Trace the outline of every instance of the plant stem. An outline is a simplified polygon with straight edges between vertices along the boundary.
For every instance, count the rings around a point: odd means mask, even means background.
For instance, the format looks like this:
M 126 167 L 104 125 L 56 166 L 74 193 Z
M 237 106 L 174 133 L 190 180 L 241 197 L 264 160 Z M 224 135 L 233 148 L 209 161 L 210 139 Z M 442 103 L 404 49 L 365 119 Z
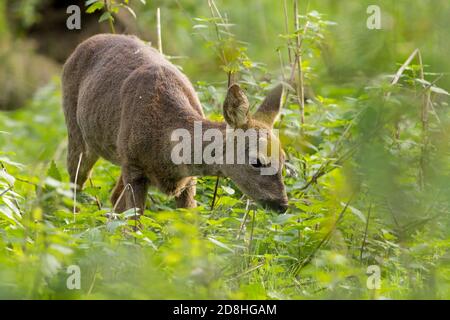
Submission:
M 213 210 L 215 205 L 215 202 L 217 194 L 218 188 L 220 177 L 217 177 L 216 180 L 214 192 L 212 201 L 211 206 L 211 210 Z
M 302 68 L 301 44 L 301 40 L 299 24 L 298 7 L 298 0 L 294 0 L 294 13 L 295 15 L 294 20 L 295 32 L 297 33 L 296 42 L 296 47 L 295 54 L 297 63 L 298 75 L 298 80 L 296 89 L 297 91 L 297 97 L 299 101 L 300 111 L 300 118 L 301 128 L 303 131 L 303 126 L 305 121 L 304 116 L 304 82 Z
M 286 35 L 289 35 L 289 23 L 287 7 L 286 0 L 284 0 L 283 3 L 284 14 L 285 22 L 285 29 Z M 287 42 L 288 55 L 289 59 L 289 63 L 292 65 L 291 45 L 291 42 L 289 38 Z
M 158 45 L 158 49 L 161 54 L 163 54 L 162 45 L 161 27 L 160 13 L 160 9 L 158 6 L 157 11 L 157 35 Z
M 364 250 L 367 237 L 369 223 L 371 212 L 372 206 L 372 202 L 369 206 L 367 219 L 365 229 L 363 240 L 361 245 L 360 256 L 360 263 L 362 263 L 363 255 Z
M 431 91 L 429 87 L 424 96 L 421 111 L 422 133 L 422 142 L 420 159 L 419 174 L 419 185 L 422 190 L 425 188 L 427 172 L 426 164 L 427 162 L 427 155 L 429 140 L 429 125 L 428 120 L 429 116 L 430 104 L 432 107 L 431 96 Z M 420 72 L 421 80 L 425 80 L 424 77 L 424 71 L 422 59 L 420 51 L 418 51 L 418 57 L 420 68 Z
M 112 18 L 112 13 L 110 9 L 110 4 L 108 0 L 104 0 L 105 8 L 106 11 L 110 13 L 110 17 L 108 19 L 109 26 L 111 30 L 111 31 L 114 35 L 116 33 L 114 25 Z

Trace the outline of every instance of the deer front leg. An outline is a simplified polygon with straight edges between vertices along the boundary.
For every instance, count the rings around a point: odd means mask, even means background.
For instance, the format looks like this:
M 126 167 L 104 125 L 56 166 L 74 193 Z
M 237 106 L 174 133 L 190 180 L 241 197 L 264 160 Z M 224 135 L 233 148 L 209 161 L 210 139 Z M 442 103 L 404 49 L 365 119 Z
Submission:
M 126 197 L 124 187 L 123 176 L 121 175 L 118 180 L 115 187 L 114 188 L 111 197 L 111 202 L 112 206 L 115 210 L 113 211 L 120 213 L 125 211 L 126 209 Z
M 123 187 L 125 190 L 125 195 L 126 209 L 135 208 L 139 208 L 139 214 L 141 215 L 144 213 L 146 198 L 148 187 L 148 181 L 143 172 L 135 169 L 124 168 L 122 169 Z
M 192 178 L 186 185 L 180 194 L 180 195 L 176 197 L 176 204 L 178 208 L 195 208 L 196 206 L 195 193 L 196 195 L 196 179 Z

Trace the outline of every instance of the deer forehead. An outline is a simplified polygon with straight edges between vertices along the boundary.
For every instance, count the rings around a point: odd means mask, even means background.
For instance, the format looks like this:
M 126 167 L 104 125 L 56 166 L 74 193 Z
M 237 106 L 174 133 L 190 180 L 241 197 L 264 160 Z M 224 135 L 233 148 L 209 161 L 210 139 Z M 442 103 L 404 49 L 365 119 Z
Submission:
M 257 141 L 257 145 L 253 146 L 250 146 L 249 151 L 249 156 L 254 158 L 258 158 L 262 161 L 269 163 L 272 157 L 277 158 L 283 153 L 280 141 L 274 136 L 270 135 L 266 137 L 259 137 Z

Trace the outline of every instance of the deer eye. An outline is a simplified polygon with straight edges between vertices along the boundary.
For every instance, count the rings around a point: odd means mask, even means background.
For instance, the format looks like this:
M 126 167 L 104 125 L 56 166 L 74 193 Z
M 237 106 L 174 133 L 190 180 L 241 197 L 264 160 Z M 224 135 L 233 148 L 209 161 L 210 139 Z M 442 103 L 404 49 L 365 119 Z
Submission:
M 256 163 L 251 163 L 251 165 L 255 168 L 259 168 L 268 167 L 268 165 L 267 164 L 263 164 L 258 157 L 256 160 Z

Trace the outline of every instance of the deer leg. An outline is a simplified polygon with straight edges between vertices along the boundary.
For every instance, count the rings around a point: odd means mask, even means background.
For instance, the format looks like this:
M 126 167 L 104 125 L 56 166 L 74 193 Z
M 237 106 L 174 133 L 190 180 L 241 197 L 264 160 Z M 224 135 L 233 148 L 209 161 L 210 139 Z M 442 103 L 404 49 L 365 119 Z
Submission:
M 115 211 L 120 213 L 126 210 L 126 195 L 124 190 L 124 186 L 123 177 L 122 174 L 117 181 L 116 185 L 113 190 L 111 197 L 111 202 L 114 209 L 115 207 Z
M 70 176 L 70 182 L 75 183 L 80 191 L 88 178 L 89 174 L 99 157 L 93 153 L 87 150 L 84 144 L 83 140 L 74 139 L 69 137 L 68 153 L 67 162 L 68 171 Z
M 192 178 L 187 184 L 186 186 L 180 194 L 180 195 L 176 197 L 176 204 L 178 208 L 195 208 L 196 206 L 195 193 L 196 195 L 196 179 Z
M 144 212 L 147 193 L 148 187 L 148 181 L 144 174 L 139 170 L 127 168 L 123 168 L 122 173 L 124 188 L 126 189 L 125 193 L 126 209 L 135 208 L 139 208 L 139 214 L 143 214 Z
M 63 82 L 63 89 L 64 93 L 63 98 L 63 106 L 68 132 L 68 145 L 67 166 L 70 177 L 70 181 L 78 186 L 80 190 L 87 179 L 92 168 L 98 159 L 98 156 L 94 153 L 89 151 L 84 140 L 81 130 L 76 121 L 77 101 L 77 94 L 67 89 Z

